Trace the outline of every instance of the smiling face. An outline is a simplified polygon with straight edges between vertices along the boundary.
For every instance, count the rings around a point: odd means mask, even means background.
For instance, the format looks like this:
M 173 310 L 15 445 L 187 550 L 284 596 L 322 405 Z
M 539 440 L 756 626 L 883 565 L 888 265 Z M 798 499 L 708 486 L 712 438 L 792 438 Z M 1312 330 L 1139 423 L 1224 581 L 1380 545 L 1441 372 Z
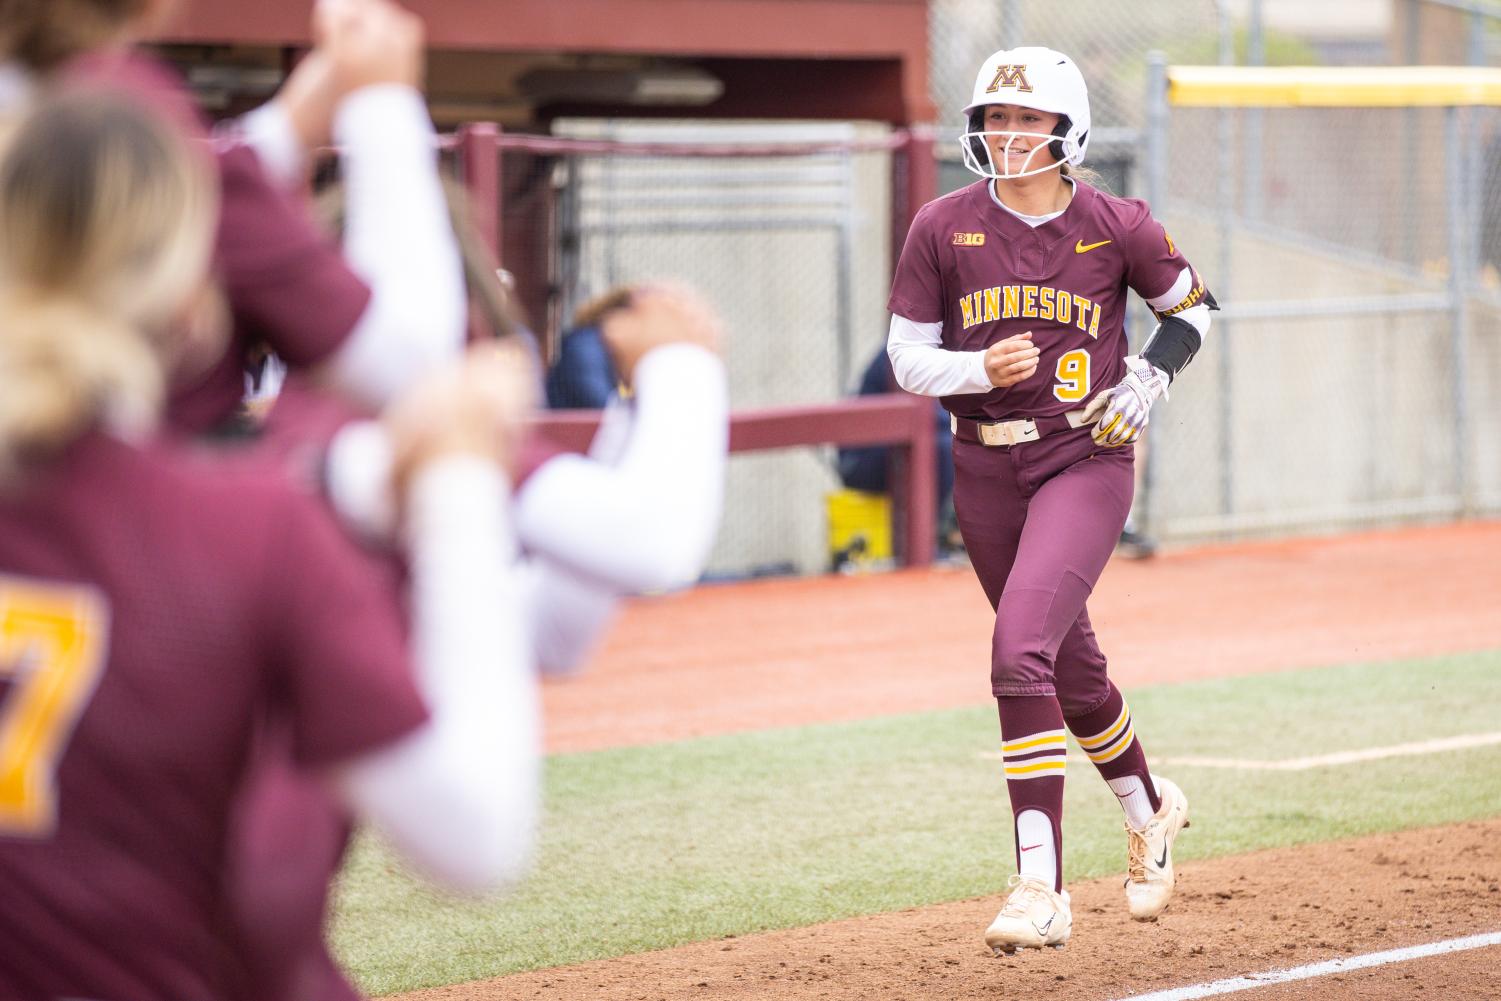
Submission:
M 983 114 L 981 128 L 997 174 L 1004 176 L 1013 176 L 1053 164 L 1057 159 L 1048 148 L 1053 138 L 1052 133 L 1062 119 L 1059 114 L 1008 104 L 987 105 Z

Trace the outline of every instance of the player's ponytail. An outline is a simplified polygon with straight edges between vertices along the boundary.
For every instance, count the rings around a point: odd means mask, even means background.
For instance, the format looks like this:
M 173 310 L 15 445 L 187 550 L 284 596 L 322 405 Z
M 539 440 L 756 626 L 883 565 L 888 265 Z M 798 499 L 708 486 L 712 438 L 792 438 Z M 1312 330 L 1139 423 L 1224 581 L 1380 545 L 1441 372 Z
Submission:
M 46 459 L 101 418 L 123 429 L 143 431 L 150 429 L 162 392 L 162 370 L 156 357 L 135 330 L 117 318 L 90 309 L 76 301 L 39 296 L 32 292 L 0 292 L 0 315 L 4 330 L 0 342 L 0 378 L 5 388 L 0 395 L 0 476 L 7 476 Z
M 199 163 L 181 140 L 142 109 L 100 94 L 76 91 L 44 98 L 17 124 L 0 159 L 0 387 L 0 475 L 8 475 L 55 454 L 87 429 L 100 424 L 128 434 L 147 431 L 158 413 L 167 370 L 181 351 L 184 307 L 204 280 L 214 211 L 212 190 Z

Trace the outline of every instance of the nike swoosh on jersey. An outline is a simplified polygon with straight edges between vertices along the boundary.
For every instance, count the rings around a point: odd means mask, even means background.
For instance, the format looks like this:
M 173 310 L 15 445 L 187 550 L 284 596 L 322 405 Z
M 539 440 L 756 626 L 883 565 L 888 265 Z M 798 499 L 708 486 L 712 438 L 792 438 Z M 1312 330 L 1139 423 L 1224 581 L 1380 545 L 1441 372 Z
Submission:
M 1113 241 L 1107 239 L 1096 243 L 1086 244 L 1081 240 L 1076 241 L 1076 245 L 1075 250 L 1076 254 L 1082 254 L 1106 245 Z

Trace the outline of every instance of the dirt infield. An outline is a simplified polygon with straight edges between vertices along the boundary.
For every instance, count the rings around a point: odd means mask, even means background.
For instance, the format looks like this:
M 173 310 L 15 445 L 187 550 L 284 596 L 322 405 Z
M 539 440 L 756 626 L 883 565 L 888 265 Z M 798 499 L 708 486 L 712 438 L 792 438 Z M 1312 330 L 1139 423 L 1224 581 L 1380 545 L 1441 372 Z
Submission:
M 989 638 L 994 618 L 971 571 L 965 568 L 845 578 L 823 577 L 717 586 L 631 605 L 588 674 L 545 691 L 549 750 L 570 751 L 659 742 L 701 735 L 972 705 L 988 700 Z M 1470 523 L 1442 527 L 1187 551 L 1140 562 L 1113 561 L 1089 602 L 1092 617 L 1114 679 L 1123 686 L 1501 647 L 1501 523 Z
M 996 960 L 979 936 L 1001 903 L 999 896 L 683 947 L 400 996 L 411 1001 L 723 999 L 1048 998 L 1112 1001 L 1144 992 L 1501 930 L 1501 819 L 1185 864 L 1178 897 L 1159 923 L 1135 924 L 1126 919 L 1119 878 L 1074 885 L 1075 939 L 1063 950 Z M 977 704 L 986 701 L 991 614 L 971 573 L 968 569 L 714 586 L 631 606 L 589 675 L 546 691 L 550 750 L 568 751 L 657 742 L 701 735 Z M 1501 524 L 1479 523 L 1348 537 L 1186 551 L 1142 563 L 1112 563 L 1090 603 L 1115 678 L 1124 685 L 1501 647 Z M 1501 945 L 1243 992 L 1248 1001 L 1318 997 L 1323 1001 L 1432 997 L 1470 1001 L 1501 998 Z
M 1501 930 L 1501 820 L 1187 863 L 1180 874 L 1178 895 L 1160 920 L 1145 925 L 1128 920 L 1119 879 L 1103 879 L 1073 886 L 1074 938 L 1065 948 L 995 959 L 980 937 L 1004 898 L 996 896 L 785 931 L 700 943 L 669 950 L 404 995 L 404 1001 L 488 1001 L 535 998 L 558 1001 L 677 1001 L 681 999 L 959 999 L 1062 998 L 1096 1001 Z M 1260 1001 L 1315 998 L 1331 1001 L 1428 997 L 1456 1001 L 1492 1001 L 1501 995 L 1501 945 L 1460 953 L 1247 991 L 1234 997 Z

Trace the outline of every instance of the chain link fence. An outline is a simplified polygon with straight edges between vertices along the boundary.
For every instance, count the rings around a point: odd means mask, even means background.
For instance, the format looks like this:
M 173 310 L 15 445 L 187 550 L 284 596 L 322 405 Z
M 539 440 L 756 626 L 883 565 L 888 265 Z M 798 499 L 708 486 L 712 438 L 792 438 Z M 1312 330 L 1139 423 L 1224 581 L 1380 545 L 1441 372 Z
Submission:
M 1157 162 L 1146 166 L 1161 175 L 1153 206 L 1224 305 L 1206 348 L 1155 416 L 1148 437 L 1148 482 L 1137 512 L 1166 537 L 1223 537 L 1330 529 L 1496 511 L 1501 500 L 1494 399 L 1501 388 L 1501 307 L 1495 242 L 1482 238 L 1501 224 L 1501 194 L 1496 173 L 1501 112 L 1494 108 L 1174 108 L 1167 114 Z
M 857 123 L 677 123 L 577 120 L 558 123 L 555 141 L 540 153 L 524 145 L 503 147 L 501 171 L 506 188 L 502 225 L 510 242 L 522 238 L 550 262 L 546 329 L 554 339 L 567 334 L 577 305 L 617 284 L 666 279 L 686 282 L 706 295 L 726 320 L 732 406 L 736 409 L 827 403 L 851 394 L 870 358 L 884 346 L 890 254 L 892 151 L 900 140 L 883 127 Z M 817 571 L 828 565 L 823 497 L 838 486 L 830 447 L 732 456 L 721 533 L 708 567 L 711 576 Z

